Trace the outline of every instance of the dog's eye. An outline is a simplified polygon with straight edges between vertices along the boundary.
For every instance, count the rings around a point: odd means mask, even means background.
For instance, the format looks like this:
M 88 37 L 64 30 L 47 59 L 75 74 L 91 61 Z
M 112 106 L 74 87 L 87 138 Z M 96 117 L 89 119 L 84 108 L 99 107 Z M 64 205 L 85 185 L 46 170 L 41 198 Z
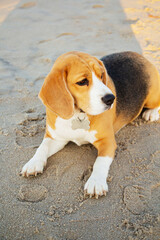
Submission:
M 88 87 L 89 83 L 88 78 L 87 80 L 86 78 L 76 83 L 77 85 L 82 86 L 87 85 Z

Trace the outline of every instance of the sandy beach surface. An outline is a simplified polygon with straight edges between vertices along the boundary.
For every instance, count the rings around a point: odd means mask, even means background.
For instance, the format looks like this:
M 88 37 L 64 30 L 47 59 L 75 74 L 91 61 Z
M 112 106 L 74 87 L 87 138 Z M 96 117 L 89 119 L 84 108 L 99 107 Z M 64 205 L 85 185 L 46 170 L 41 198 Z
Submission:
M 109 191 L 106 197 L 95 199 L 84 198 L 83 191 L 84 184 L 90 175 L 97 153 L 96 149 L 91 145 L 84 145 L 79 147 L 71 142 L 61 151 L 50 158 L 43 174 L 36 177 L 22 178 L 19 173 L 24 164 L 32 157 L 43 138 L 45 127 L 45 108 L 38 98 L 38 93 L 46 76 L 50 70 L 56 58 L 65 52 L 75 50 L 86 52 L 99 58 L 111 53 L 129 50 L 143 54 L 160 70 L 160 1 L 156 0 L 82 0 L 78 1 L 72 0 L 37 0 L 33 1 L 21 0 L 0 0 L 0 78 L 1 82 L 0 97 L 0 159 L 0 240 L 23 239 L 36 240 L 74 240 L 78 239 L 89 240 L 160 240 L 160 122 L 148 123 L 139 118 L 121 130 L 116 136 L 117 146 L 116 156 L 111 166 L 108 179 Z

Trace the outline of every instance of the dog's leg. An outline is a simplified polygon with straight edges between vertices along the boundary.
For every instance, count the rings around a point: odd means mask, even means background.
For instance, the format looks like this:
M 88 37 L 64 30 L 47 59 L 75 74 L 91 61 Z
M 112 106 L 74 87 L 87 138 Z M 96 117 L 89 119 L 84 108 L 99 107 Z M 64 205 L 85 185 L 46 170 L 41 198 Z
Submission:
M 143 113 L 142 118 L 146 120 L 147 121 L 152 121 L 150 122 L 156 121 L 159 119 L 160 111 L 160 77 L 159 73 L 155 67 L 153 65 L 152 68 L 149 70 L 151 71 L 150 82 L 147 84 L 149 85 L 148 94 L 146 97 L 144 104 L 144 108 L 146 108 L 146 109 Z
M 100 196 L 105 195 L 108 190 L 108 186 L 106 181 L 107 179 L 110 166 L 113 160 L 114 155 L 116 147 L 116 145 L 114 137 L 110 139 L 104 139 L 99 141 L 95 143 L 94 144 L 98 150 L 98 156 L 95 162 L 93 167 L 93 171 L 90 177 L 86 183 L 84 189 L 86 195 L 90 195 L 90 197 L 95 196 L 97 199 L 99 195 Z
M 90 195 L 90 197 L 94 196 L 94 194 L 97 199 L 98 197 L 99 196 L 106 195 L 106 193 L 108 190 L 108 186 L 106 181 L 111 163 L 112 163 L 113 158 L 107 156 L 105 157 L 97 157 L 96 161 L 95 162 L 93 167 L 93 171 L 90 177 L 86 183 L 84 188 L 85 194 Z
M 159 113 L 160 107 L 157 108 L 144 110 L 146 111 L 143 112 L 142 118 L 147 121 L 152 121 L 150 122 L 157 121 L 159 118 Z
M 37 150 L 34 156 L 26 163 L 22 169 L 21 174 L 23 176 L 35 175 L 35 177 L 38 173 L 42 173 L 45 166 L 47 162 L 47 158 L 48 158 L 63 148 L 67 143 L 68 142 L 54 140 L 50 138 L 44 138 L 41 144 Z

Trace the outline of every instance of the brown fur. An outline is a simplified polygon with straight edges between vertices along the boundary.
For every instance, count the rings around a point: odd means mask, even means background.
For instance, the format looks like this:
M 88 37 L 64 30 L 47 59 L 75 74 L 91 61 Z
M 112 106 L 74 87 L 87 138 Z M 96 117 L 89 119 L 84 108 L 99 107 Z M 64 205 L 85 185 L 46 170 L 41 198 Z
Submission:
M 108 75 L 104 66 L 103 62 L 87 54 L 79 52 L 70 52 L 59 57 L 56 61 L 51 71 L 45 80 L 41 90 L 39 96 L 47 108 L 47 122 L 54 130 L 57 115 L 65 119 L 69 119 L 73 115 L 75 106 L 86 111 L 89 100 L 89 94 L 90 86 L 92 86 L 92 70 L 100 80 L 110 88 L 114 95 L 116 96 L 116 92 L 114 84 L 112 80 Z M 87 115 L 90 121 L 90 131 L 95 130 L 97 131 L 96 137 L 97 139 L 93 144 L 98 150 L 98 156 L 107 156 L 114 157 L 115 149 L 116 149 L 115 134 L 121 128 L 139 115 L 143 107 L 154 108 L 160 106 L 160 78 L 158 72 L 153 65 L 146 61 L 143 62 L 150 76 L 149 91 L 142 105 L 135 116 L 130 119 L 122 112 L 117 115 L 116 110 L 116 100 L 113 107 L 113 108 L 96 116 Z M 90 82 L 89 86 L 80 87 L 74 83 L 81 80 L 86 77 Z M 51 137 L 46 128 L 46 133 L 45 137 Z

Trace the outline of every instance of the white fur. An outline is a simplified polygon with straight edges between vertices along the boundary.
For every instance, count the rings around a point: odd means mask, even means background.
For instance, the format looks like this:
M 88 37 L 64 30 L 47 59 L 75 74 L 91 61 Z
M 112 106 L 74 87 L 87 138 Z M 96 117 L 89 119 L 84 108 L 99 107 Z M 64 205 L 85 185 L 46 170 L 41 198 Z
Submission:
M 81 144 L 92 143 L 96 140 L 95 133 L 96 135 L 96 131 L 90 131 L 82 129 L 78 129 L 74 130 L 72 128 L 72 120 L 78 117 L 80 113 L 78 110 L 71 119 L 67 120 L 65 120 L 59 117 L 57 117 L 55 125 L 55 130 L 54 130 L 48 125 L 47 124 L 47 128 L 53 139 L 47 138 L 44 139 L 33 157 L 26 163 L 22 169 L 21 173 L 23 176 L 36 175 L 43 172 L 43 169 L 47 162 L 47 158 L 54 154 L 60 150 L 70 141 L 74 142 L 75 143 L 80 146 Z M 86 117 L 87 119 L 87 114 Z
M 101 113 L 105 111 L 106 109 L 106 104 L 102 102 L 102 97 L 103 97 L 107 94 L 112 94 L 111 90 L 99 80 L 96 76 L 94 72 L 92 72 L 92 82 L 93 82 L 92 86 L 90 90 L 90 102 L 88 110 L 87 108 L 87 113 L 91 115 L 96 115 Z
M 142 116 L 146 121 L 152 121 L 150 122 L 154 121 L 157 121 L 159 118 L 159 111 L 160 107 L 157 107 L 159 108 L 145 110 Z
M 90 177 L 86 183 L 84 188 L 85 192 L 91 196 L 95 195 L 97 197 L 102 195 L 106 195 L 106 193 L 108 190 L 108 186 L 106 181 L 108 176 L 109 169 L 113 159 L 112 158 L 107 156 L 106 157 L 102 157 L 98 156 L 96 160 L 93 167 L 93 171 Z
M 55 124 L 55 129 L 52 129 L 51 126 L 47 125 L 47 129 L 53 139 L 47 138 L 44 139 L 39 147 L 36 152 L 32 159 L 27 162 L 22 169 L 21 173 L 23 176 L 36 175 L 43 172 L 43 169 L 47 162 L 47 158 L 54 154 L 60 150 L 70 141 L 75 143 L 80 146 L 80 145 L 88 143 L 92 143 L 96 141 L 96 137 L 95 136 L 97 132 L 79 128 L 75 129 L 72 128 L 73 120 L 77 119 L 77 118 L 81 119 L 81 114 L 83 114 L 76 110 L 73 117 L 67 120 L 57 117 Z M 108 185 L 107 187 L 106 179 L 108 175 L 109 168 L 113 158 L 107 157 L 98 157 L 94 165 L 92 174 L 85 185 L 85 190 L 87 194 L 91 195 L 96 195 L 96 197 L 100 195 L 105 195 L 108 190 Z M 93 84 L 90 91 L 90 102 L 89 107 L 87 112 L 92 115 L 96 115 L 101 113 L 106 110 L 106 105 L 102 101 L 102 97 L 108 94 L 112 94 L 111 90 L 106 86 L 98 79 L 94 73 L 92 73 Z M 84 118 L 88 120 L 87 114 L 86 114 Z
M 71 119 L 66 120 L 59 117 L 56 120 L 55 126 L 55 130 L 53 130 L 48 124 L 47 128 L 52 137 L 53 138 L 59 140 L 63 140 L 67 142 L 71 141 L 75 143 L 79 146 L 83 144 L 89 143 L 93 143 L 96 139 L 95 135 L 96 133 L 96 131 L 90 131 L 83 129 L 77 129 L 73 130 L 72 127 L 72 121 L 77 118 L 80 113 L 78 110 Z M 87 114 L 86 117 L 88 120 Z
M 63 148 L 67 143 L 67 142 L 63 140 L 59 141 L 57 140 L 53 140 L 49 138 L 45 138 L 37 150 L 34 156 L 26 163 L 22 169 L 21 174 L 24 176 L 35 175 L 36 177 L 37 173 L 42 173 L 45 166 L 47 162 L 47 158 L 54 154 Z

